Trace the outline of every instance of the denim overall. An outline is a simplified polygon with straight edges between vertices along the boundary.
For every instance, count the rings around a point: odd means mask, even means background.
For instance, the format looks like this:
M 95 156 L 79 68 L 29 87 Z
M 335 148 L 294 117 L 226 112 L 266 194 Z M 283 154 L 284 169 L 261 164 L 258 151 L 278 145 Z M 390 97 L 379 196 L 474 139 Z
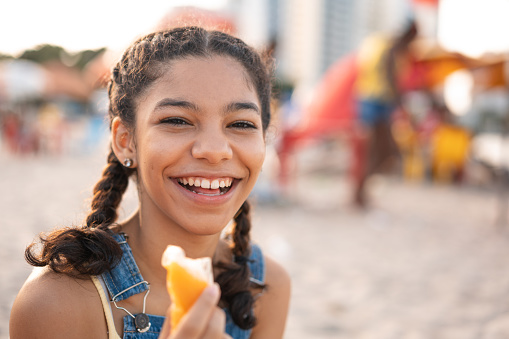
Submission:
M 124 234 L 113 234 L 113 236 L 120 245 L 123 252 L 123 255 L 118 265 L 110 271 L 102 274 L 101 276 L 104 281 L 112 300 L 116 302 L 126 299 L 136 294 L 142 293 L 146 293 L 148 289 L 148 284 L 143 278 L 140 273 Z M 141 333 L 137 331 L 133 317 L 126 315 L 123 319 L 124 327 L 123 339 L 156 339 L 161 331 L 165 317 L 154 315 L 148 315 L 149 320 L 151 325 L 147 332 Z M 252 244 L 248 265 L 251 271 L 251 279 L 256 282 L 263 282 L 265 273 L 264 260 L 260 248 L 256 245 Z M 226 316 L 226 332 L 235 339 L 249 339 L 252 330 L 244 330 L 235 325 L 228 310 L 224 309 Z

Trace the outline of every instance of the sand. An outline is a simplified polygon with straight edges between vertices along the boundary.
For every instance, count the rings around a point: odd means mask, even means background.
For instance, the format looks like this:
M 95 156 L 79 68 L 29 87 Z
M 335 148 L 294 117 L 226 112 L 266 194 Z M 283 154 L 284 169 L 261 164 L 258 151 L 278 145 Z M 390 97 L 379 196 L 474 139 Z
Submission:
M 299 174 L 292 189 L 291 201 L 275 203 L 260 200 L 255 208 L 253 239 L 261 245 L 265 252 L 287 267 L 293 281 L 292 300 L 285 339 L 324 338 L 348 339 L 430 339 L 496 339 L 509 337 L 509 228 L 497 227 L 494 221 L 497 213 L 497 194 L 493 189 L 404 182 L 396 177 L 378 180 L 374 188 L 376 205 L 366 213 L 350 208 L 348 201 L 348 186 L 345 176 L 340 172 L 313 171 Z M 8 319 L 12 302 L 31 269 L 23 260 L 23 250 L 39 232 L 78 223 L 83 219 L 87 207 L 86 201 L 104 163 L 102 151 L 95 150 L 89 154 L 56 156 L 16 157 L 1 153 L 0 202 L 1 227 L 0 268 L 0 338 L 8 338 Z M 130 191 L 125 209 L 127 214 L 135 204 L 135 193 Z

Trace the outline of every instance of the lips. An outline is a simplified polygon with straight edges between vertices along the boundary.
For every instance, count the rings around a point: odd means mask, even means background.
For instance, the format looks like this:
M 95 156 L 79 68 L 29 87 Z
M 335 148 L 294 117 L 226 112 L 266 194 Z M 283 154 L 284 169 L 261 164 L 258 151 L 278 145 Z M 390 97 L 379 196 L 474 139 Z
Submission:
M 181 186 L 190 191 L 197 194 L 209 196 L 217 196 L 222 195 L 226 193 L 231 189 L 234 179 L 232 178 L 214 178 L 192 177 L 181 177 L 176 179 Z

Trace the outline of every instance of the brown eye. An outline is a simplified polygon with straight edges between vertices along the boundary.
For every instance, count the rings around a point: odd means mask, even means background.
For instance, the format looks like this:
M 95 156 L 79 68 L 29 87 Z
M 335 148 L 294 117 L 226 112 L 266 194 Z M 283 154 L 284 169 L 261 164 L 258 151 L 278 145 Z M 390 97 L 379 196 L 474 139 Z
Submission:
M 246 121 L 238 121 L 233 123 L 229 126 L 231 127 L 239 129 L 256 129 L 257 127 L 252 122 Z
M 186 119 L 176 117 L 172 117 L 170 118 L 165 118 L 160 120 L 160 123 L 173 125 L 176 126 L 190 125 L 190 123 L 185 120 Z

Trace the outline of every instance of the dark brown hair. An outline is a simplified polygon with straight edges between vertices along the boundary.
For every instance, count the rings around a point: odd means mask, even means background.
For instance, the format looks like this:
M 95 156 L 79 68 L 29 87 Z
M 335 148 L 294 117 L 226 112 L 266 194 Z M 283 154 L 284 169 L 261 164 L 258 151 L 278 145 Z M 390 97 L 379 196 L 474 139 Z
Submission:
M 246 70 L 257 92 L 262 112 L 262 125 L 265 132 L 270 122 L 271 70 L 270 60 L 265 60 L 253 49 L 237 38 L 222 32 L 206 30 L 198 27 L 183 27 L 149 34 L 137 40 L 126 50 L 118 64 L 113 68 L 108 90 L 110 104 L 109 109 L 110 123 L 117 115 L 128 128 L 135 130 L 135 101 L 148 86 L 162 74 L 163 66 L 170 61 L 192 57 L 206 57 L 214 55 L 227 56 L 237 60 Z M 48 266 L 56 272 L 77 275 L 99 275 L 112 268 L 120 259 L 122 253 L 118 245 L 111 235 L 111 230 L 118 217 L 117 210 L 128 185 L 129 178 L 137 170 L 124 167 L 110 148 L 107 165 L 104 170 L 101 178 L 94 188 L 91 209 L 84 226 L 75 228 L 65 228 L 40 237 L 43 249 L 35 255 L 37 243 L 32 244 L 26 249 L 25 258 L 33 266 Z M 255 319 L 252 310 L 254 300 L 251 292 L 250 275 L 247 259 L 250 254 L 250 230 L 249 203 L 245 201 L 235 218 L 235 227 L 231 234 L 234 259 L 233 263 L 219 263 L 222 272 L 216 278 L 222 289 L 221 303 L 228 308 L 234 321 L 240 328 L 247 329 L 254 327 Z

